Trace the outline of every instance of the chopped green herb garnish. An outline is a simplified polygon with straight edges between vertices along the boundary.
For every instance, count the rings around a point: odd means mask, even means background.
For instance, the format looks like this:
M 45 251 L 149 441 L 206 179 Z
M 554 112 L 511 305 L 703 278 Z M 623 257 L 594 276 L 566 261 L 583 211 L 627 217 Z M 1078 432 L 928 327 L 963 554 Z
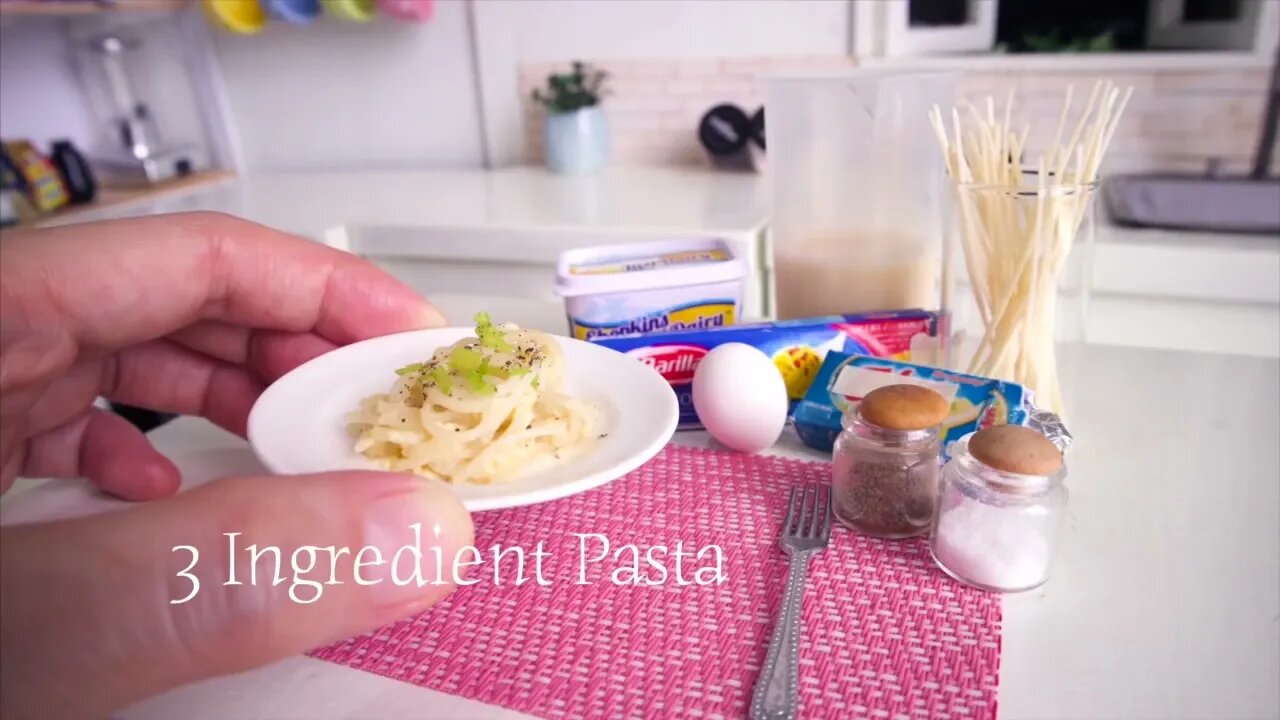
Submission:
M 423 395 L 428 384 L 436 387 L 446 394 L 451 394 L 455 381 L 464 383 L 469 390 L 479 395 L 490 395 L 496 393 L 496 382 L 515 376 L 522 376 L 531 372 L 532 368 L 519 363 L 531 360 L 527 351 L 521 351 L 521 358 L 512 358 L 497 366 L 493 366 L 489 351 L 511 353 L 517 350 L 506 337 L 504 331 L 492 323 L 487 313 L 479 313 L 475 316 L 477 344 L 473 342 L 453 348 L 444 362 L 412 363 L 396 370 L 398 376 L 419 375 L 409 391 L 419 407 L 424 400 Z M 538 379 L 535 375 L 532 386 L 538 387 Z
M 449 370 L 462 373 L 474 371 L 480 368 L 487 360 L 482 353 L 476 350 L 465 347 L 457 347 L 451 351 L 448 361 Z
M 420 372 L 424 367 L 424 363 L 413 363 L 395 370 L 396 374 L 400 376 L 404 376 Z
M 435 365 L 426 376 L 433 381 L 440 390 L 446 394 L 450 394 L 452 389 L 452 378 L 447 368 L 443 365 Z
M 520 375 L 528 372 L 528 369 L 513 365 L 510 361 L 501 366 L 493 366 L 489 358 L 485 358 L 478 371 L 483 375 L 499 379 L 504 380 L 516 375 Z
M 482 312 L 475 315 L 476 329 L 476 335 L 480 340 L 481 346 L 500 352 L 509 352 L 513 349 L 501 329 L 493 325 L 487 313 Z
M 493 394 L 496 390 L 495 386 L 484 379 L 484 376 L 477 371 L 473 371 L 465 376 L 470 389 L 475 393 L 481 395 L 486 395 Z

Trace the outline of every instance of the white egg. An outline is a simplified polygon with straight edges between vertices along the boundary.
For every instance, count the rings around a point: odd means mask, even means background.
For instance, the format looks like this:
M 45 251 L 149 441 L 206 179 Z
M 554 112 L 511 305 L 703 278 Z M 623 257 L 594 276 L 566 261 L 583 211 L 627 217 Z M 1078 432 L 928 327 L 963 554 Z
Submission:
M 741 452 L 756 452 L 771 446 L 779 437 L 785 425 L 788 406 L 788 398 L 784 382 L 772 360 L 760 350 L 742 343 L 727 343 L 715 347 L 703 357 L 695 372 L 692 383 L 692 398 L 695 411 L 709 434 L 724 445 Z

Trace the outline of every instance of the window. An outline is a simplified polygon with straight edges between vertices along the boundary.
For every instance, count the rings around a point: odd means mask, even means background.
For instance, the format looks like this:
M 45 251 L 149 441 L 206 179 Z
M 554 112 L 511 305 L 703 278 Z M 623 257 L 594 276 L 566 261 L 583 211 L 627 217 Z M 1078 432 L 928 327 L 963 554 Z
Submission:
M 1002 2 L 999 9 L 996 35 L 997 49 L 1009 52 L 1103 52 L 1140 50 L 1144 48 L 1149 0 L 1113 0 L 1106 2 L 1071 0 L 1038 0 L 1034 2 Z
M 1148 47 L 1165 49 L 1267 50 L 1263 44 L 1275 33 L 1275 17 L 1280 8 L 1276 2 L 1232 0 L 1150 0 L 1146 38 Z M 1271 37 L 1268 42 L 1275 43 L 1275 38 Z
M 1240 0 L 1184 0 L 1181 12 L 1181 20 L 1186 23 L 1235 21 L 1241 19 L 1244 13 Z
M 919 27 L 961 26 L 970 22 L 968 0 L 911 0 L 908 7 L 909 27 Z
M 997 0 L 854 0 L 853 9 L 855 54 L 862 56 L 899 56 L 988 51 L 993 47 Z
M 1203 50 L 1272 52 L 1280 32 L 1280 1 L 1266 0 L 854 0 L 854 53 L 859 56 L 884 57 L 988 52 L 993 51 L 1017 53 L 1145 51 L 1149 50 Z

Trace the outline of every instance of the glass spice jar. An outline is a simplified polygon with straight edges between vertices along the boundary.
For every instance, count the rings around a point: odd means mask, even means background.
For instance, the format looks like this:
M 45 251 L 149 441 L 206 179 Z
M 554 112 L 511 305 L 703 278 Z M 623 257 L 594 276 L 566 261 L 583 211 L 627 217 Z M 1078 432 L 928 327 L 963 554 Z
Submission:
M 950 460 L 943 469 L 938 507 L 931 534 L 930 551 L 936 563 L 952 578 L 981 589 L 1000 592 L 1019 592 L 1033 589 L 1046 582 L 1060 522 L 1067 506 L 1067 492 L 1063 483 L 1066 473 L 1061 450 L 1044 435 L 1030 428 L 1014 425 L 989 426 L 952 444 Z
M 902 384 L 879 388 L 866 395 L 860 404 L 845 413 L 842 431 L 836 440 L 833 453 L 833 513 L 841 523 L 861 533 L 884 538 L 904 538 L 919 535 L 929 528 L 934 513 L 940 469 L 941 425 L 949 413 L 949 403 L 939 394 L 927 388 Z

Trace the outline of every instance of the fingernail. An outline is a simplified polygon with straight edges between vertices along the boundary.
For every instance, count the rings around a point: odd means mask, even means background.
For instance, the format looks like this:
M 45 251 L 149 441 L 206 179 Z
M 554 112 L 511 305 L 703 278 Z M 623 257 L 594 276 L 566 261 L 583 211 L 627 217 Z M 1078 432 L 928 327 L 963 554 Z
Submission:
M 443 596 L 453 589 L 453 562 L 460 548 L 473 543 L 473 530 L 470 515 L 444 483 L 414 479 L 406 482 L 405 490 L 373 500 L 367 508 L 365 531 L 366 544 L 377 551 L 368 550 L 358 571 L 360 580 L 366 585 L 377 605 L 414 605 L 426 597 Z
M 430 328 L 443 327 L 447 325 L 448 321 L 444 314 L 428 302 L 420 312 L 420 323 L 423 328 Z

